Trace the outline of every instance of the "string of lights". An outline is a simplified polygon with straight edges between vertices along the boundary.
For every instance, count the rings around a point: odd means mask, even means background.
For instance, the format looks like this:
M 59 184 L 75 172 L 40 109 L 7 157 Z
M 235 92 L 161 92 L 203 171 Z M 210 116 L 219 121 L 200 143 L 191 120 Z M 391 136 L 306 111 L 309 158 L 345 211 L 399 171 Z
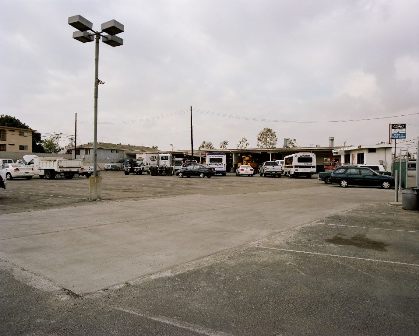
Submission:
M 352 119 L 320 120 L 308 120 L 302 121 L 296 120 L 292 120 L 274 119 L 262 117 L 249 117 L 247 116 L 220 112 L 216 112 L 205 110 L 200 110 L 198 109 L 194 111 L 194 115 L 208 115 L 223 118 L 256 122 L 277 123 L 284 123 L 307 124 L 330 123 L 345 123 L 380 120 L 390 119 L 414 116 L 419 114 L 419 112 L 406 113 L 402 113 L 393 115 L 377 116 L 368 117 L 364 118 Z M 139 117 L 133 120 L 125 120 L 121 123 L 127 124 L 131 124 L 137 122 L 149 122 L 168 118 L 181 115 L 184 115 L 188 112 L 186 111 L 181 111 L 158 114 L 158 115 L 143 117 Z

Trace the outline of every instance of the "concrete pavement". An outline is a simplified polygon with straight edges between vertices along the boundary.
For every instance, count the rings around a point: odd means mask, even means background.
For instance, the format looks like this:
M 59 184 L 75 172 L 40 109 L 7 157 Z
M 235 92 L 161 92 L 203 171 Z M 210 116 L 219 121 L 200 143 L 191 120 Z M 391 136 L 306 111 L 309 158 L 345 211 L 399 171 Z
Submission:
M 74 207 L 0 215 L 0 258 L 48 279 L 57 285 L 78 294 L 90 293 L 167 269 L 174 266 L 200 258 L 259 239 L 273 233 L 285 231 L 334 213 L 352 208 L 367 202 L 384 202 L 392 200 L 393 192 L 385 190 L 352 188 L 344 190 L 333 186 L 320 185 L 316 188 L 291 189 L 234 195 L 187 195 L 135 201 L 106 201 Z

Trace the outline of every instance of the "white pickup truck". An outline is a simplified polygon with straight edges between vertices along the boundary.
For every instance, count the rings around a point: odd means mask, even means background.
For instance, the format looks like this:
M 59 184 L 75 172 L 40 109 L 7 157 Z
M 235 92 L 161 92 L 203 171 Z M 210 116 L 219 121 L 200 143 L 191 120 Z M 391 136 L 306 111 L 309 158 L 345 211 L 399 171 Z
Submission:
M 275 161 L 265 161 L 259 169 L 259 174 L 264 177 L 266 176 L 281 177 L 282 173 L 282 167 Z

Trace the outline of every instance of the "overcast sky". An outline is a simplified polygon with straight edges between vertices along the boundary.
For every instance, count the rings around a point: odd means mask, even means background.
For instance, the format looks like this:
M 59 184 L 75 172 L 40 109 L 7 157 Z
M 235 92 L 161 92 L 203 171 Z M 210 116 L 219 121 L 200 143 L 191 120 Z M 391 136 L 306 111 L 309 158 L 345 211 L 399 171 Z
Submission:
M 189 148 L 189 112 L 192 105 L 194 113 L 194 140 L 196 147 L 204 140 L 213 142 L 216 148 L 223 139 L 229 141 L 229 147 L 234 148 L 244 135 L 255 148 L 257 134 L 264 126 L 276 130 L 281 147 L 284 138 L 295 138 L 300 146 L 327 145 L 329 136 L 334 136 L 336 144 L 369 145 L 388 140 L 388 123 L 407 123 L 407 136 L 411 139 L 419 135 L 419 0 L 370 1 L 336 0 L 299 1 L 291 0 L 122 0 L 118 1 L 0 0 L 2 10 L 0 14 L 1 47 L 0 60 L 0 113 L 12 115 L 44 134 L 59 132 L 69 135 L 74 133 L 74 113 L 78 112 L 78 143 L 85 143 L 93 140 L 94 43 L 83 44 L 71 38 L 74 29 L 67 24 L 68 16 L 79 14 L 92 21 L 98 30 L 103 22 L 114 18 L 125 25 L 124 46 L 116 48 L 100 43 L 99 78 L 106 83 L 99 86 L 99 114 L 98 141 L 142 145 L 155 145 L 168 150 L 172 143 L 176 149 Z M 352 121 L 366 118 L 384 118 L 368 121 Z

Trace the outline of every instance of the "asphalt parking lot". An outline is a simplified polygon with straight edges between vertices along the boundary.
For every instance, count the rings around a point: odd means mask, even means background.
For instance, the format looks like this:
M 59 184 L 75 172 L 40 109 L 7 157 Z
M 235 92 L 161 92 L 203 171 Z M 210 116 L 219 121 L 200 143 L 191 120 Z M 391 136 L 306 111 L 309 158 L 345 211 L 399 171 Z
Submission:
M 0 281 L 2 289 L 0 305 L 0 334 L 5 335 L 265 335 L 416 335 L 419 328 L 419 213 L 391 205 L 394 191 L 371 188 L 342 188 L 323 184 L 316 180 L 228 176 L 208 179 L 140 176 L 125 176 L 120 172 L 104 173 L 103 202 L 87 202 L 87 179 L 45 181 L 37 179 L 29 181 L 10 181 L 5 192 L 0 193 Z

